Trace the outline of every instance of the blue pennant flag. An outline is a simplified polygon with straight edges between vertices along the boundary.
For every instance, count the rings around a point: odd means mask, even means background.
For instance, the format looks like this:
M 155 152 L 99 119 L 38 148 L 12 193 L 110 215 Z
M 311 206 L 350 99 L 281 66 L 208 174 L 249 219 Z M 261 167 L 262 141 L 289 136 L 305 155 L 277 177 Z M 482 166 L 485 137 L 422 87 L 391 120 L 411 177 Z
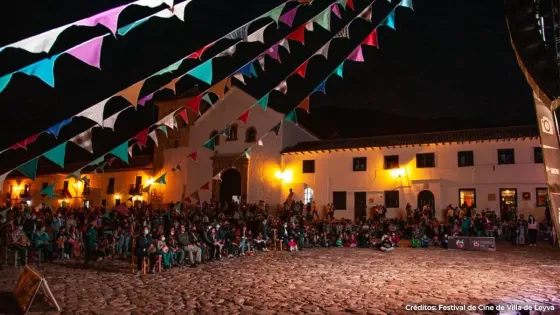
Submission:
M 253 77 L 258 77 L 254 66 L 255 65 L 251 64 L 250 71 L 250 75 Z
M 318 86 L 314 89 L 313 93 L 316 92 L 321 92 L 325 94 L 326 94 L 326 81 L 322 81 L 324 82 L 321 82 L 319 86 Z
M 252 64 L 248 64 L 246 65 L 245 65 L 237 71 L 237 72 L 249 77 L 253 76 L 251 75 L 252 72 L 251 67 L 252 69 Z
M 56 60 L 60 54 L 44 59 L 38 62 L 28 66 L 24 68 L 19 71 L 28 75 L 36 76 L 49 85 L 49 86 L 54 87 L 55 83 L 54 72 L 54 65 Z
M 2 92 L 6 87 L 10 81 L 12 77 L 13 74 L 11 73 L 4 76 L 0 77 L 0 92 Z
M 209 60 L 201 64 L 188 72 L 188 74 L 208 84 L 211 84 L 212 80 L 212 59 Z
M 46 133 L 51 134 L 53 134 L 57 138 L 61 129 L 61 128 L 69 124 L 72 120 L 72 118 L 68 118 L 57 124 L 51 127 L 46 130 Z
M 393 29 L 395 29 L 395 10 L 394 10 L 389 13 L 389 15 L 383 20 L 382 20 L 379 26 L 385 25 Z

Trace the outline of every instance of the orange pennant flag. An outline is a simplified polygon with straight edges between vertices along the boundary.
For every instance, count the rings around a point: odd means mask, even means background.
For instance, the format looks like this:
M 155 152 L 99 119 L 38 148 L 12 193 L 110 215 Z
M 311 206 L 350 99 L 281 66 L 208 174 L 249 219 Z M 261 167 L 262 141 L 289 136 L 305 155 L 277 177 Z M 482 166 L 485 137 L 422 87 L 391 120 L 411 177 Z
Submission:
M 218 96 L 218 98 L 222 99 L 225 93 L 225 88 L 230 80 L 229 76 L 218 83 L 213 86 L 213 87 L 209 89 L 209 92 L 211 92 Z
M 144 84 L 145 80 L 141 80 L 143 81 L 138 82 L 135 84 L 120 92 L 117 95 L 121 96 L 127 100 L 132 106 L 136 107 L 137 105 L 138 100 L 140 92 Z
M 309 113 L 309 109 L 310 105 L 309 97 L 307 97 L 295 108 L 299 108 L 304 110 L 308 113 Z

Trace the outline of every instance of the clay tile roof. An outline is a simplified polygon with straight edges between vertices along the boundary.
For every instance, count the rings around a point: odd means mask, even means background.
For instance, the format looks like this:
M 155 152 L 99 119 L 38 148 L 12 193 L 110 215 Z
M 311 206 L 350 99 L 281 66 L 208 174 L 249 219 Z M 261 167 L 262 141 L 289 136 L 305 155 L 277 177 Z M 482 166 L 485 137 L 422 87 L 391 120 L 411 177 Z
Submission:
M 528 125 L 526 126 L 518 126 L 480 129 L 462 130 L 414 134 L 394 135 L 330 140 L 318 141 L 301 142 L 291 147 L 284 149 L 282 153 L 344 149 L 352 149 L 372 147 L 384 147 L 414 145 L 457 142 L 470 142 L 511 139 L 539 137 L 538 128 L 534 125 Z

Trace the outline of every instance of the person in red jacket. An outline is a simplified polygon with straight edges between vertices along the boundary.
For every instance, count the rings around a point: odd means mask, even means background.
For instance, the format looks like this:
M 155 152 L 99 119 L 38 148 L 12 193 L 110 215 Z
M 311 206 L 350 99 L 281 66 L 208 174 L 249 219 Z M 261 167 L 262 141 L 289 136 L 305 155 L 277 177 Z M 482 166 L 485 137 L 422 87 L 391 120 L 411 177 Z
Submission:
M 394 247 L 398 246 L 398 244 L 400 240 L 399 236 L 394 232 L 392 233 L 390 238 L 392 243 Z

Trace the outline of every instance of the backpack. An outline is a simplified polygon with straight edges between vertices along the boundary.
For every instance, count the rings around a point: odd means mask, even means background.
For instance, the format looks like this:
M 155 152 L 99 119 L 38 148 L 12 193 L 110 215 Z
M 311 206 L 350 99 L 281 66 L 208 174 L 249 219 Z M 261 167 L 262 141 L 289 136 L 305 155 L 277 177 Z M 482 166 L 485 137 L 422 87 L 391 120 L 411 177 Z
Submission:
M 420 240 L 418 239 L 414 239 L 416 238 L 412 239 L 412 247 L 415 248 L 419 248 L 420 246 Z

